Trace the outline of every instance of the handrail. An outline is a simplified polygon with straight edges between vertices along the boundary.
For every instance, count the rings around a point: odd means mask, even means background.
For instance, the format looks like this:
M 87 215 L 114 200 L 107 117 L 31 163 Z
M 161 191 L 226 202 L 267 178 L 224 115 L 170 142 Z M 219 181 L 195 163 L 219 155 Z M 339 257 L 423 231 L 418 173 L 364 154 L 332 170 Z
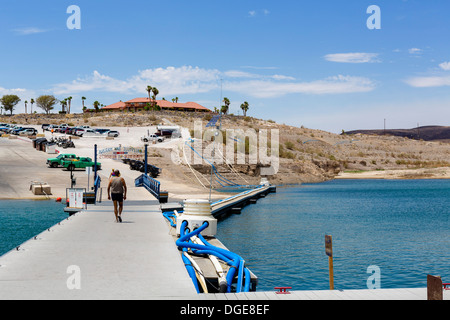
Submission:
M 135 179 L 135 186 L 138 187 L 143 187 L 159 200 L 160 200 L 160 182 L 144 174 Z
M 94 186 L 95 197 L 94 202 L 96 205 L 97 201 L 97 193 L 98 191 L 101 187 L 101 179 L 99 175 L 97 175 L 95 179 Z M 101 203 L 101 198 L 100 201 Z

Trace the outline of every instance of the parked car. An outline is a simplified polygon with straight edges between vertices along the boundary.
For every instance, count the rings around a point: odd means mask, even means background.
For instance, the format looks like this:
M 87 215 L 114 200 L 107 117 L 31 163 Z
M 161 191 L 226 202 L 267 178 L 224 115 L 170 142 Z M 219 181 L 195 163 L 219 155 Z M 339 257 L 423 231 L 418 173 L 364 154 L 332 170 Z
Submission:
M 19 135 L 21 131 L 26 129 L 28 128 L 20 127 L 15 129 L 14 128 L 11 132 L 10 130 L 10 133 L 15 135 Z
M 82 137 L 91 137 L 100 136 L 100 133 L 99 133 L 92 129 L 82 129 L 85 131 L 79 134 L 78 135 Z
M 148 142 L 153 141 L 162 142 L 164 141 L 164 137 L 158 136 L 155 134 L 152 134 L 145 136 L 140 139 L 144 142 Z
M 26 128 L 21 130 L 20 129 L 19 134 L 24 134 L 29 136 L 31 135 L 35 135 L 39 132 L 36 129 L 32 128 Z
M 66 159 L 61 161 L 61 165 L 65 168 L 66 168 L 70 171 L 72 171 L 76 168 L 80 168 L 93 167 L 95 164 L 90 157 L 78 157 L 77 158 L 71 159 Z M 97 163 L 97 169 L 100 170 L 101 168 L 101 163 Z
M 42 124 L 41 128 L 42 128 L 43 131 L 47 131 L 50 125 L 51 124 Z
M 99 133 L 100 134 L 104 134 L 110 131 L 110 129 L 94 129 L 94 131 Z
M 59 127 L 58 125 L 50 125 L 47 130 L 50 131 L 57 132 L 55 131 L 60 128 Z
M 70 127 L 62 127 L 64 128 L 60 128 L 59 131 L 59 132 L 64 134 L 68 134 L 70 133 L 72 128 Z
M 10 127 L 7 132 L 8 133 L 13 133 L 13 131 L 23 128 L 20 126 L 16 126 L 18 125 L 11 127 Z
M 78 157 L 74 154 L 60 154 L 55 158 L 51 158 L 47 159 L 47 162 L 46 162 L 49 167 L 55 168 L 61 165 L 63 160 L 74 159 L 75 159 Z
M 111 130 L 106 133 L 108 137 L 117 137 L 121 134 L 119 132 L 114 130 Z
M 85 131 L 85 129 L 81 128 L 77 128 L 74 134 L 74 135 L 78 136 L 82 136 L 82 135 Z

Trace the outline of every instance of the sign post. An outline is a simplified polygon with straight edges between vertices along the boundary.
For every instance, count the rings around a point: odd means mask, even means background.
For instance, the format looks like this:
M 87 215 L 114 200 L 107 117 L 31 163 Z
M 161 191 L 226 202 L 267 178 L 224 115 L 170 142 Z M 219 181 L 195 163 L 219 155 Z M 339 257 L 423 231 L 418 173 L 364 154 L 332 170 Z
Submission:
M 89 192 L 90 188 L 90 182 L 89 184 L 90 180 L 90 175 L 92 171 L 92 167 L 86 167 L 86 173 L 88 176 L 88 189 L 87 189 Z
M 329 274 L 330 290 L 334 290 L 334 278 L 333 263 L 333 259 L 332 240 L 332 236 L 330 235 L 326 235 L 325 238 L 325 250 L 329 260 Z

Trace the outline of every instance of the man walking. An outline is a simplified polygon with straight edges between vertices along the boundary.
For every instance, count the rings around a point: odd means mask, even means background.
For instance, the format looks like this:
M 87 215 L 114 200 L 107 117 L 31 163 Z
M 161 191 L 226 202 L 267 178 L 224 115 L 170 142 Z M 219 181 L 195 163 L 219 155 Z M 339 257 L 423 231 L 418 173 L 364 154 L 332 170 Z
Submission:
M 123 208 L 123 202 L 126 198 L 127 189 L 125 181 L 120 175 L 119 169 L 114 171 L 114 176 L 110 179 L 107 192 L 108 192 L 108 199 L 111 200 L 112 198 L 114 205 L 114 211 L 116 218 L 116 222 L 122 222 L 121 216 Z

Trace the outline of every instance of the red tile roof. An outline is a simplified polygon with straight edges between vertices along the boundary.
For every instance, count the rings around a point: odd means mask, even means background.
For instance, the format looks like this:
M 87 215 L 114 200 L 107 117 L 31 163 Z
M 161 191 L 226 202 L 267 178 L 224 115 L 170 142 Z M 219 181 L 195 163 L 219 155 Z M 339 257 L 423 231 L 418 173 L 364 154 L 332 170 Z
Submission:
M 208 108 L 204 107 L 199 104 L 194 102 L 180 103 L 175 103 L 165 100 L 156 100 L 157 105 L 164 109 L 176 109 L 180 108 L 187 109 L 202 111 L 206 111 L 211 112 Z M 128 106 L 132 103 L 150 103 L 154 100 L 149 100 L 149 98 L 137 98 L 124 102 L 119 102 L 102 108 L 108 110 L 114 109 L 118 109 L 122 110 Z
M 104 107 L 101 109 L 106 110 L 111 110 L 118 109 L 123 110 L 126 106 L 125 102 L 120 101 L 120 102 L 115 103 Z

